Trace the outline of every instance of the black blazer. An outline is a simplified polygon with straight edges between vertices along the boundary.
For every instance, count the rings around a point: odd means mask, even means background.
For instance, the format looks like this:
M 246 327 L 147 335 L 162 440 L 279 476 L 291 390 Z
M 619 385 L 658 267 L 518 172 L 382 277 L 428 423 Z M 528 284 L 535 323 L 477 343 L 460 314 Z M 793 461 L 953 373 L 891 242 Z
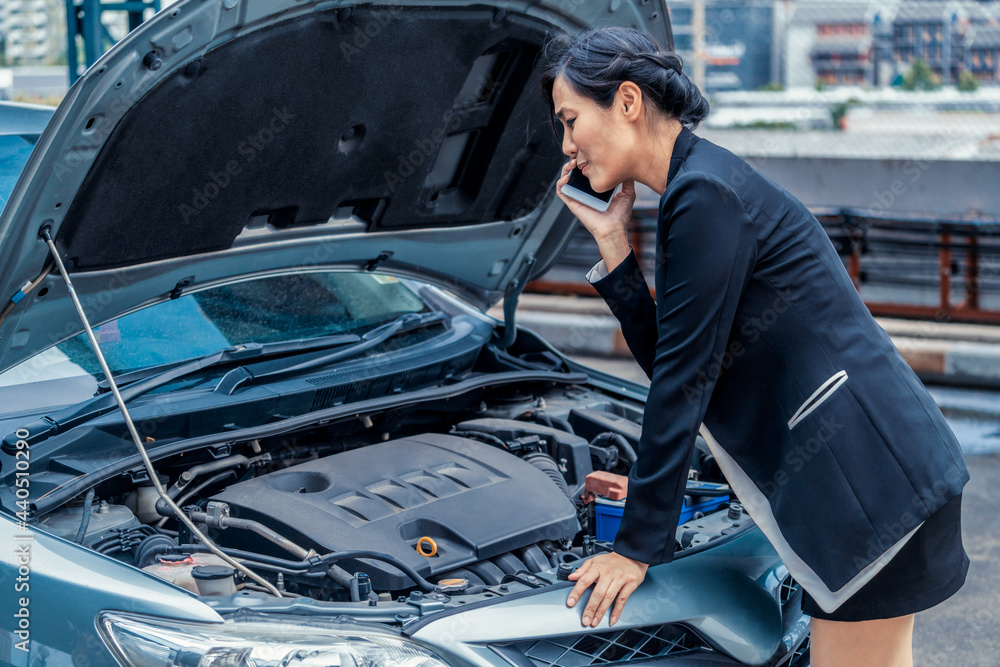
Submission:
M 822 226 L 801 202 L 740 158 L 684 128 L 676 140 L 658 216 L 654 304 L 634 254 L 594 284 L 621 323 L 628 346 L 651 380 L 636 464 L 631 469 L 628 496 L 614 551 L 651 565 L 670 561 L 688 472 L 697 434 L 703 435 L 734 490 L 796 578 L 824 610 L 831 611 L 873 577 L 927 517 L 960 492 L 969 477 L 959 443 L 931 397 L 866 308 Z

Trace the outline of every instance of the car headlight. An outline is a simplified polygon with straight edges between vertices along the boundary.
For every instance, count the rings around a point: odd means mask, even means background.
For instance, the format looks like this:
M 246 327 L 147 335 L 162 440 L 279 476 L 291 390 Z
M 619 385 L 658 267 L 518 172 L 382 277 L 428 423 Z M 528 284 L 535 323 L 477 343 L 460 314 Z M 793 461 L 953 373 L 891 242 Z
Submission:
M 422 647 L 391 633 L 372 630 L 359 631 L 344 624 L 329 624 L 306 619 L 293 622 L 262 620 L 256 614 L 249 620 L 229 621 L 219 624 L 195 624 L 115 613 L 102 613 L 99 618 L 98 626 L 103 639 L 118 660 L 130 667 L 301 667 L 447 667 L 446 663 Z

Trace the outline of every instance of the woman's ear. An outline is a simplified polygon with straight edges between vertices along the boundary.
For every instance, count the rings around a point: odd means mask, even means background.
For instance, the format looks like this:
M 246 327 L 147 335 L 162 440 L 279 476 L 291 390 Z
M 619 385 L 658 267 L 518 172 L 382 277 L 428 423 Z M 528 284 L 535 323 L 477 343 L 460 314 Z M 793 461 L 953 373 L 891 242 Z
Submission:
M 616 108 L 621 111 L 625 119 L 629 122 L 635 122 L 642 116 L 643 106 L 643 97 L 642 92 L 638 85 L 631 81 L 624 81 L 619 86 L 616 96 Z

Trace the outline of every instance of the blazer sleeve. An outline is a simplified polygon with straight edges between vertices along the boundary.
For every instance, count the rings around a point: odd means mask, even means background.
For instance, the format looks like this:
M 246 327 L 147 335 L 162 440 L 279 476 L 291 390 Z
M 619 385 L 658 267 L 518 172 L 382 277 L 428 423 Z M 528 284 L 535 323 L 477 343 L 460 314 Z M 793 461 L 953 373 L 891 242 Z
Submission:
M 613 551 L 651 565 L 673 560 L 675 536 L 695 441 L 718 377 L 741 295 L 754 269 L 758 251 L 753 224 L 736 192 L 714 174 L 694 172 L 680 175 L 661 202 L 657 285 L 656 322 L 651 381 L 636 460 L 630 471 L 628 494 Z
M 656 307 L 634 252 L 631 248 L 628 256 L 605 276 L 591 283 L 598 293 L 602 296 L 621 325 L 623 336 L 636 361 L 648 377 L 652 378 L 652 366 L 657 336 L 656 327 Z M 599 275 L 601 268 L 605 268 L 602 260 L 588 276 Z

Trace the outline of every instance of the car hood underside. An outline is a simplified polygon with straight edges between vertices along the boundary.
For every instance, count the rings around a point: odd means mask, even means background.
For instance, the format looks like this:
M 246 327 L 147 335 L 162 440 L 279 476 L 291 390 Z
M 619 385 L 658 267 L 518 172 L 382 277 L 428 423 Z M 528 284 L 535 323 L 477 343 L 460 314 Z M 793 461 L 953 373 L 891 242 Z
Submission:
M 373 270 L 420 278 L 443 285 L 486 307 L 547 268 L 565 244 L 574 222 L 553 192 L 563 158 L 538 86 L 541 48 L 550 35 L 608 22 L 643 27 L 667 44 L 669 31 L 659 3 L 587 3 L 551 1 L 532 3 L 335 3 L 187 0 L 161 12 L 113 48 L 73 87 L 44 133 L 0 219 L 0 295 L 13 294 L 40 275 L 50 258 L 38 232 L 48 227 L 95 324 L 184 290 L 254 274 L 326 266 Z M 67 324 L 71 311 L 61 279 L 51 277 L 1 327 L 0 369 L 80 330 Z

